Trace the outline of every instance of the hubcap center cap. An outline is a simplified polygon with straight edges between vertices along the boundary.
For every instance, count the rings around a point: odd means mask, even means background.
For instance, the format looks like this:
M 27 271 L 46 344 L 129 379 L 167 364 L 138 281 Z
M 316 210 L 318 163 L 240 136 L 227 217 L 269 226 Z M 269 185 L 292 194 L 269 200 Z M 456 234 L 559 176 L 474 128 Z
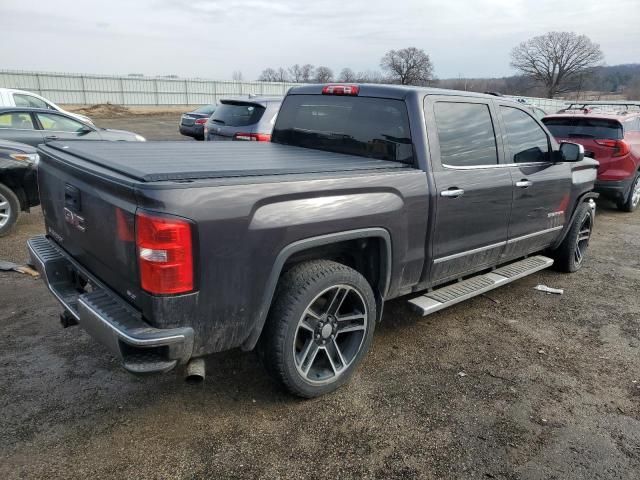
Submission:
M 322 328 L 321 332 L 322 338 L 326 339 L 330 337 L 332 333 L 333 329 L 331 324 L 330 323 L 326 323 Z

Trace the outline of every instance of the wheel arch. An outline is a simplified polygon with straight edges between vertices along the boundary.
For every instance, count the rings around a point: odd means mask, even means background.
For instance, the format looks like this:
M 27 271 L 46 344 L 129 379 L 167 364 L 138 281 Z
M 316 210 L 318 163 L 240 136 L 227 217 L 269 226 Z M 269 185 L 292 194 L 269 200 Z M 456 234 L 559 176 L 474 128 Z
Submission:
M 334 233 L 300 240 L 285 246 L 276 257 L 267 281 L 254 327 L 242 346 L 242 350 L 252 350 L 257 343 L 262 332 L 275 292 L 279 280 L 283 272 L 290 266 L 303 261 L 322 258 L 329 259 L 336 253 L 352 256 L 355 260 L 355 264 L 345 261 L 340 262 L 356 269 L 362 273 L 372 285 L 378 306 L 378 318 L 381 317 L 384 298 L 389 289 L 391 281 L 392 257 L 391 237 L 386 229 L 379 227 L 367 228 Z M 372 270 L 362 269 L 362 264 L 358 265 L 367 253 L 371 253 L 371 248 L 375 248 L 377 255 L 373 263 L 377 267 Z M 367 246 L 361 249 L 362 257 L 356 259 L 358 252 L 352 248 L 361 245 Z

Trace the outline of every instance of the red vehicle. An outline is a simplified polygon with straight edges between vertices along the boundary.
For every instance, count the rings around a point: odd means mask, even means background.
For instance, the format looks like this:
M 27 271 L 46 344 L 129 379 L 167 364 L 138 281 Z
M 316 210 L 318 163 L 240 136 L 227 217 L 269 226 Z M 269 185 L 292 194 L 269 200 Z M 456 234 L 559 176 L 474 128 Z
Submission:
M 583 144 L 586 155 L 591 156 L 600 162 L 595 190 L 605 197 L 615 201 L 619 209 L 629 212 L 634 211 L 640 203 L 640 104 L 607 104 L 600 102 L 593 104 L 573 104 L 560 113 L 546 116 L 542 121 L 558 141 L 566 141 Z M 621 111 L 610 113 L 601 111 L 605 106 L 610 109 L 619 107 Z

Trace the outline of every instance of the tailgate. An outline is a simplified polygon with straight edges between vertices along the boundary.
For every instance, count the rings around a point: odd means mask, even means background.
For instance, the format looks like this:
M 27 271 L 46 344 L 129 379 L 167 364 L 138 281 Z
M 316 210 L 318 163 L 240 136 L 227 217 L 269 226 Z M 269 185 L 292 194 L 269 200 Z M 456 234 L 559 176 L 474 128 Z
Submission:
M 38 170 L 38 183 L 47 234 L 78 263 L 137 307 L 140 292 L 134 229 L 136 202 L 134 185 L 130 182 L 120 181 L 112 175 L 105 175 L 101 169 L 78 160 L 71 163 L 65 160 L 65 154 L 55 155 L 46 147 L 40 150 L 41 160 Z

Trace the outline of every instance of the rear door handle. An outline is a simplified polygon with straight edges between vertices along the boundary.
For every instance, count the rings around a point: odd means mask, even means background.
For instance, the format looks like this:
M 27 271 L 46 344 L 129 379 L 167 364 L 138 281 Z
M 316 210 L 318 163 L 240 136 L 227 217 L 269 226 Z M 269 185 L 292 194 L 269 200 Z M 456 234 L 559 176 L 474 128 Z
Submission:
M 520 188 L 527 188 L 533 185 L 533 182 L 532 182 L 528 180 L 522 180 L 517 182 L 516 181 L 516 186 Z
M 50 135 L 52 136 L 44 136 L 45 140 L 55 140 L 59 139 L 59 137 L 55 135 Z
M 464 194 L 464 190 L 453 187 L 449 189 L 441 191 L 440 196 L 444 197 L 455 198 L 462 196 Z

